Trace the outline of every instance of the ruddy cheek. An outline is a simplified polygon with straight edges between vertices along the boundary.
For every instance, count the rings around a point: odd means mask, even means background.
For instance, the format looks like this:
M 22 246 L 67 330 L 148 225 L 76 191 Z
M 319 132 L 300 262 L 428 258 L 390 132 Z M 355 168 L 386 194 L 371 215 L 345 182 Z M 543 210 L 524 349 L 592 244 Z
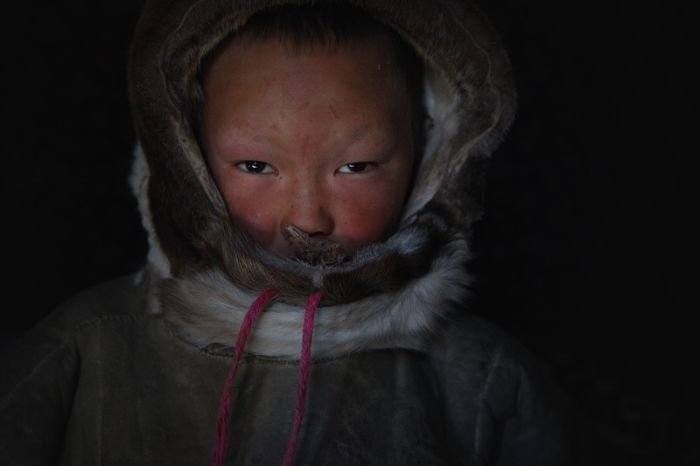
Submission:
M 338 235 L 347 246 L 353 249 L 365 246 L 374 242 L 381 240 L 385 234 L 391 220 L 393 220 L 392 214 L 384 209 L 370 209 L 354 210 L 348 213 L 343 222 L 344 227 L 344 231 L 338 233 Z
M 229 213 L 233 220 L 259 243 L 267 248 L 274 242 L 274 229 L 272 225 L 273 221 L 266 212 L 257 206 L 258 202 L 249 202 L 244 199 L 233 199 L 229 198 L 227 201 Z
M 274 243 L 274 232 L 266 218 L 262 218 L 259 216 L 255 216 L 252 218 L 248 217 L 244 222 L 244 225 L 248 232 L 260 243 L 265 247 L 268 248 Z

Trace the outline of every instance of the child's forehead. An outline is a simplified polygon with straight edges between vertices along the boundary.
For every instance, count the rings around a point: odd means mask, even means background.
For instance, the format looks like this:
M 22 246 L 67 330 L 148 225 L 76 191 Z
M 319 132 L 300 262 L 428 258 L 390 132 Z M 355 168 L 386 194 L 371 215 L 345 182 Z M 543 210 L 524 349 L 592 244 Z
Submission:
M 335 24 L 339 19 L 334 16 L 325 30 L 309 32 L 303 24 L 290 23 L 288 18 L 278 22 L 264 23 L 253 19 L 222 41 L 207 58 L 199 73 L 204 93 L 203 112 L 209 112 L 223 94 L 236 95 L 228 101 L 239 106 L 244 103 L 263 109 L 267 118 L 280 106 L 279 101 L 287 95 L 296 95 L 299 101 L 310 100 L 323 92 L 336 92 L 351 87 L 361 90 L 356 102 L 363 107 L 353 109 L 358 118 L 373 119 L 381 113 L 387 119 L 397 119 L 394 115 L 388 117 L 384 109 L 377 110 L 380 104 L 389 107 L 392 114 L 398 109 L 402 112 L 401 123 L 385 125 L 383 139 L 394 138 L 395 126 L 403 126 L 403 121 L 412 119 L 410 132 L 414 137 L 422 114 L 422 65 L 414 50 L 389 28 L 365 17 L 372 27 L 347 26 L 347 18 L 341 18 L 342 25 Z M 347 117 L 349 105 L 345 109 L 329 104 L 324 119 L 314 119 L 320 114 L 314 113 L 308 124 L 323 131 L 338 116 L 333 113 L 344 110 Z M 277 79 L 284 74 L 295 75 L 295 80 Z M 205 125 L 212 123 L 212 118 L 201 119 L 201 112 L 198 120 Z M 216 129 L 209 134 L 227 133 L 223 126 L 220 131 Z M 313 69 L 316 73 L 306 73 L 306 69 Z M 233 131 L 227 136 L 233 138 Z M 262 142 L 270 142 L 268 137 Z
M 210 103 L 220 98 L 222 94 L 235 94 L 241 103 L 257 103 L 261 106 L 270 106 L 273 111 L 280 99 L 295 100 L 304 105 L 309 105 L 315 102 L 323 102 L 323 96 L 328 102 L 328 119 L 338 118 L 334 110 L 333 98 L 351 93 L 358 94 L 370 94 L 379 101 L 404 101 L 407 96 L 407 86 L 386 46 L 379 43 L 346 44 L 333 50 L 312 48 L 290 50 L 287 45 L 276 40 L 230 43 L 211 64 L 204 77 L 205 98 Z M 369 105 L 381 103 L 369 101 Z M 345 102 L 352 107 L 352 102 Z
M 239 145 L 243 143 L 251 146 L 278 145 L 276 140 L 289 141 L 295 133 L 311 130 L 311 144 L 314 136 L 346 146 L 357 143 L 364 146 L 386 144 L 385 140 L 395 138 L 410 111 L 410 103 L 402 86 L 397 84 L 397 75 L 384 56 L 386 52 L 347 46 L 344 51 L 310 50 L 291 53 L 276 40 L 243 44 L 235 44 L 215 62 L 205 83 L 205 129 L 224 144 Z

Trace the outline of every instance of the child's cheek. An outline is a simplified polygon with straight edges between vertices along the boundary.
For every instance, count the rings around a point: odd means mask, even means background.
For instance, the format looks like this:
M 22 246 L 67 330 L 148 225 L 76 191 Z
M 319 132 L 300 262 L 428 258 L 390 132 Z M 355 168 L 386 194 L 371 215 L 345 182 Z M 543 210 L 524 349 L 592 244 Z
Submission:
M 403 204 L 392 193 L 382 189 L 377 190 L 367 190 L 355 196 L 351 201 L 344 203 L 343 207 L 337 210 L 336 221 L 337 226 L 335 236 L 347 249 L 356 249 L 381 240 L 392 233 L 396 225 Z
M 254 238 L 258 242 L 268 249 L 273 241 L 273 233 L 270 221 L 265 214 L 259 211 L 250 212 L 246 211 L 242 212 L 238 211 L 239 212 L 231 212 L 232 218 Z
M 249 196 L 240 190 L 234 195 L 232 190 L 225 192 L 225 199 L 230 216 L 235 223 L 253 237 L 260 244 L 267 249 L 271 249 L 275 242 L 276 224 L 274 216 L 275 207 L 269 203 L 272 202 L 263 194 L 259 193 L 254 196 Z

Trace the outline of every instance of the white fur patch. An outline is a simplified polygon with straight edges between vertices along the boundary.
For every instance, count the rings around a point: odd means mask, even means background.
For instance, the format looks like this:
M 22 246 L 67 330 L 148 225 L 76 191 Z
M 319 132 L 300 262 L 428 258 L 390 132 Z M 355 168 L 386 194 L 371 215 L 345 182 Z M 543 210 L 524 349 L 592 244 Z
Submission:
M 428 173 L 435 170 L 436 159 L 445 158 L 446 148 L 441 145 L 451 140 L 457 132 L 459 119 L 459 99 L 455 98 L 455 93 L 440 71 L 436 69 L 426 62 L 426 67 L 424 81 L 424 103 L 427 115 L 432 121 L 432 127 L 427 130 L 421 165 L 417 178 L 422 181 L 416 185 L 407 203 L 403 219 L 407 219 L 419 211 L 431 200 L 442 185 L 443 179 L 435 173 Z M 460 151 L 460 154 L 450 154 L 450 158 L 456 158 L 461 164 L 466 158 L 468 151 Z
M 154 228 L 148 195 L 148 190 L 150 175 L 150 171 L 141 145 L 137 144 L 134 153 L 134 159 L 131 172 L 129 178 L 129 182 L 133 193 L 136 198 L 142 221 L 142 225 L 146 232 L 149 246 L 147 261 L 150 269 L 160 278 L 169 277 L 171 274 L 169 261 L 161 247 Z
M 316 316 L 312 352 L 315 357 L 329 357 L 362 350 L 398 347 L 416 349 L 422 348 L 425 338 L 435 326 L 436 322 L 452 309 L 453 303 L 462 301 L 469 281 L 464 268 L 467 252 L 466 244 L 462 242 L 454 252 L 436 259 L 430 271 L 397 292 L 380 294 L 347 304 L 319 308 Z M 218 343 L 233 347 L 243 317 L 256 296 L 242 291 L 229 281 L 218 270 L 179 279 L 169 279 L 166 293 L 177 302 L 177 306 L 164 306 L 162 310 L 164 317 L 175 325 L 184 339 L 200 347 Z M 300 352 L 304 310 L 300 307 L 273 302 L 257 321 L 246 348 L 248 352 L 271 357 L 297 358 Z

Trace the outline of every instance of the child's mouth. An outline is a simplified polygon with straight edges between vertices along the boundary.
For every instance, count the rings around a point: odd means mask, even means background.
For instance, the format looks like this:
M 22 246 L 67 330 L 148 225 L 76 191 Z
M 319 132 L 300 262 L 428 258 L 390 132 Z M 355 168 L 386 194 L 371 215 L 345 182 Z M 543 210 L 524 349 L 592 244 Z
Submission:
M 336 265 L 341 263 L 348 259 L 348 255 L 344 248 L 338 243 L 326 238 L 316 238 L 309 235 L 293 225 L 289 225 L 282 230 L 283 235 L 290 245 L 292 250 L 292 257 L 313 265 L 319 265 L 323 266 Z

